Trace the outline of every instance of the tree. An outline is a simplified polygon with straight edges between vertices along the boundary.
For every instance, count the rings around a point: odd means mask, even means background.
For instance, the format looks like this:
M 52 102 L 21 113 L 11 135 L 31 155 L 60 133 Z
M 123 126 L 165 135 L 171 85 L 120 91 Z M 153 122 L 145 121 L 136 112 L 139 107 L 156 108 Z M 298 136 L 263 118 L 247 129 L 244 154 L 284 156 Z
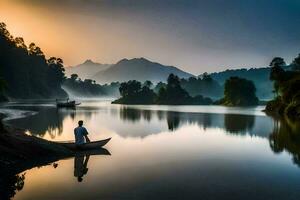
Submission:
M 258 99 L 255 94 L 256 90 L 256 89 L 252 81 L 245 79 L 237 77 L 230 77 L 225 83 L 224 96 L 223 100 L 220 101 L 225 105 L 234 106 L 246 106 L 257 105 L 258 103 Z
M 300 71 L 300 54 L 298 54 L 298 56 L 293 60 L 292 65 L 292 69 L 295 71 Z
M 143 86 L 147 86 L 145 87 L 151 88 L 153 84 L 151 81 L 147 80 L 143 83 Z
M 187 91 L 181 87 L 180 80 L 177 75 L 171 74 L 170 74 L 167 80 L 167 84 L 166 87 L 162 87 L 159 89 L 157 101 L 158 104 L 182 105 L 187 104 L 185 105 L 192 104 L 211 104 L 212 100 L 208 98 L 204 98 L 202 95 L 198 95 L 194 97 L 191 97 Z M 190 81 L 195 81 L 192 79 L 190 79 Z
M 65 79 L 65 70 L 63 64 L 63 60 L 60 58 L 52 57 L 47 60 L 47 63 L 49 67 L 49 76 L 48 76 L 50 84 L 56 87 L 58 87 L 62 84 Z
M 286 65 L 286 64 L 283 58 L 279 57 L 274 57 L 269 66 L 271 67 L 271 70 L 269 79 L 272 81 L 274 81 L 273 85 L 276 96 L 278 96 L 279 92 L 279 82 L 283 80 L 284 79 L 284 75 L 285 73 L 282 67 Z
M 119 90 L 122 97 L 112 103 L 132 104 L 152 104 L 154 103 L 156 99 L 156 95 L 152 89 L 150 89 L 151 84 L 150 80 L 148 83 L 147 81 L 142 85 L 139 81 L 133 80 L 130 81 L 121 83 Z
M 71 79 L 72 81 L 76 81 L 77 80 L 79 76 L 76 74 L 71 74 Z

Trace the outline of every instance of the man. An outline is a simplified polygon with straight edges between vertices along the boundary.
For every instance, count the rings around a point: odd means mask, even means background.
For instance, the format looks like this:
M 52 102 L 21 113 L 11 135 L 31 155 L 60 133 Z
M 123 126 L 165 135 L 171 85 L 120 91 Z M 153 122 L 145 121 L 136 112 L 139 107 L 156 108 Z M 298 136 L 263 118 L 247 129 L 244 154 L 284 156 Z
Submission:
M 83 121 L 81 120 L 79 121 L 78 122 L 78 128 L 77 126 L 74 130 L 75 140 L 75 144 L 80 147 L 80 145 L 84 144 L 86 142 L 90 142 L 90 140 L 87 135 L 88 135 L 88 133 L 86 129 L 86 128 L 83 127 Z

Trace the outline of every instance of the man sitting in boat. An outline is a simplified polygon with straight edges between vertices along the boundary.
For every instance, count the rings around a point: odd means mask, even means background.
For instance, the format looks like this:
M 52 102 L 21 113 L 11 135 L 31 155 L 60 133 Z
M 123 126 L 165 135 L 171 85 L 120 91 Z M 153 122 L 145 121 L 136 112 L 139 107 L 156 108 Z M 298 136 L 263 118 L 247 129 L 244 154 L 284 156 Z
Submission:
M 88 135 L 88 132 L 84 126 L 83 128 L 83 121 L 81 120 L 79 121 L 78 122 L 78 128 L 77 126 L 74 130 L 75 140 L 75 144 L 79 146 L 87 142 L 90 142 L 90 140 L 87 135 Z

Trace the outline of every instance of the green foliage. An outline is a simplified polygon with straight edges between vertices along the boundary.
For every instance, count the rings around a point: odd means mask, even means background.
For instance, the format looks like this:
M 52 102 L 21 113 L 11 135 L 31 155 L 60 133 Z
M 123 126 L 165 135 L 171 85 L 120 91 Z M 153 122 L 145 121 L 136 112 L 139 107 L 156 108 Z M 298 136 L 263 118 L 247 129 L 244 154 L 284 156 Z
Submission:
M 223 88 L 221 86 L 218 82 L 211 78 L 211 76 L 206 73 L 205 72 L 202 76 L 202 79 L 201 77 L 195 78 L 196 77 L 191 77 L 188 79 L 181 79 L 180 83 L 183 89 L 185 89 L 191 96 L 202 95 L 207 96 L 213 98 L 217 98 L 221 97 L 223 92 Z
M 97 84 L 94 80 L 88 79 L 86 79 L 83 81 L 79 78 L 77 74 L 72 74 L 70 78 L 65 79 L 63 83 L 63 88 L 70 94 L 74 96 L 91 97 L 112 96 L 119 96 L 119 89 L 120 85 L 118 82 L 114 82 L 108 85 L 108 84 L 103 85 Z
M 299 66 L 300 56 L 298 55 L 294 60 L 292 64 L 292 71 L 287 71 L 282 69 L 282 66 L 285 65 L 283 59 L 277 57 L 273 59 L 270 65 L 271 67 L 270 79 L 274 82 L 274 89 L 276 92 L 276 99 L 269 101 L 266 107 L 266 111 L 270 113 L 277 113 L 285 116 L 293 120 L 300 119 L 300 72 L 296 66 Z
M 245 79 L 237 77 L 231 77 L 225 82 L 224 97 L 220 102 L 222 104 L 230 106 L 248 106 L 257 105 L 258 103 L 258 99 L 255 94 L 256 90 L 256 89 L 252 81 Z
M 7 86 L 5 94 L 10 97 L 15 98 L 38 98 L 61 97 L 66 97 L 67 95 L 61 88 L 61 84 L 64 79 L 64 71 L 62 58 L 51 58 L 47 61 L 41 49 L 33 43 L 32 43 L 27 47 L 23 39 L 19 37 L 14 38 L 6 28 L 5 23 L 0 23 L 0 74 L 7 84 Z
M 174 74 L 170 74 L 167 80 L 167 85 L 165 89 L 164 87 L 159 90 L 157 102 L 159 104 L 177 104 L 175 105 L 182 104 L 186 104 L 186 102 L 189 102 L 191 98 L 187 92 L 181 87 L 180 82 L 180 80 L 177 75 L 176 77 Z
M 298 54 L 298 56 L 293 60 L 292 65 L 292 69 L 295 71 L 300 71 L 300 54 Z
M 128 104 L 153 104 L 155 101 L 157 95 L 156 95 L 152 89 L 150 89 L 151 84 L 147 81 L 142 85 L 139 81 L 133 80 L 130 81 L 121 83 L 119 90 L 121 95 L 120 99 L 114 101 L 113 103 Z
M 212 102 L 211 98 L 206 98 L 200 95 L 193 97 L 190 96 L 187 91 L 182 88 L 180 84 L 180 79 L 176 76 L 174 74 L 170 74 L 167 81 L 167 84 L 161 83 L 163 82 L 158 83 L 154 89 L 155 90 L 151 89 L 152 84 L 150 82 L 146 81 L 143 85 L 139 82 L 135 80 L 130 81 L 121 83 L 119 90 L 122 97 L 112 103 L 131 104 L 154 104 L 177 105 L 186 105 L 211 104 Z M 158 90 L 157 94 L 153 91 Z

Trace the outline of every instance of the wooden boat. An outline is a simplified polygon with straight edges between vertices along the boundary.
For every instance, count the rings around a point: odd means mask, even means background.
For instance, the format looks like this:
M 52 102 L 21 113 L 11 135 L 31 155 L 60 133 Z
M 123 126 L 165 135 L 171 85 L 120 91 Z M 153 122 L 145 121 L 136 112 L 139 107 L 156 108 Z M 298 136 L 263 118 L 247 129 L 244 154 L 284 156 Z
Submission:
M 80 105 L 80 103 L 76 103 L 75 101 L 68 101 L 66 102 L 57 102 L 56 105 L 58 108 L 66 107 L 69 108 L 73 108 L 77 106 L 78 105 Z
M 96 141 L 91 142 L 83 144 L 78 147 L 74 142 L 60 142 L 59 144 L 71 150 L 76 150 L 74 151 L 83 150 L 88 150 L 99 149 L 108 143 L 111 139 L 112 138 L 109 138 L 107 139 Z

